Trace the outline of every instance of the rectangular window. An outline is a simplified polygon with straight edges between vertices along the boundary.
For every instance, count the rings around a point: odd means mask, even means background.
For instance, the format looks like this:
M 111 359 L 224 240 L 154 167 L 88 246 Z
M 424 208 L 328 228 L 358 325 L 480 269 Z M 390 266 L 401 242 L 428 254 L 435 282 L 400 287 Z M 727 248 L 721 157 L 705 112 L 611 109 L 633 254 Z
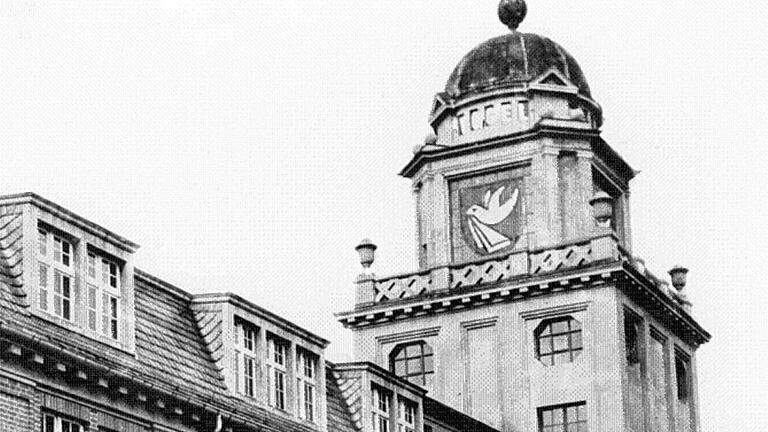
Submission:
M 38 304 L 40 309 L 47 311 L 48 309 L 48 297 L 49 293 L 48 276 L 48 266 L 43 263 L 39 263 L 39 283 Z
M 585 402 L 578 402 L 580 403 L 539 408 L 538 412 L 539 432 L 587 432 L 587 427 L 586 406 Z
M 98 288 L 88 283 L 87 288 L 87 315 L 88 327 L 92 332 L 97 330 L 98 298 Z
M 641 357 L 641 344 L 642 322 L 640 317 L 633 312 L 625 308 L 624 313 L 624 326 L 625 350 L 627 365 L 631 366 L 640 363 Z
M 403 398 L 398 398 L 398 432 L 415 432 L 416 404 Z
M 56 269 L 54 276 L 54 291 L 53 295 L 54 305 L 54 314 L 57 316 L 66 320 L 71 320 L 71 277 L 57 270 Z
M 254 397 L 255 371 L 255 359 L 248 357 L 243 357 L 243 390 L 244 394 L 250 397 Z
M 110 296 L 110 329 L 109 336 L 113 339 L 118 340 L 118 299 L 114 297 Z
M 269 399 L 270 405 L 282 410 L 286 410 L 286 377 L 287 373 L 286 364 L 286 354 L 288 346 L 288 342 L 270 334 L 268 337 L 268 356 L 267 360 L 269 381 L 268 383 Z
M 47 254 L 47 246 L 48 236 L 46 231 L 42 230 L 38 230 L 38 245 L 39 255 L 44 256 L 48 255 Z
M 676 348 L 675 353 L 675 369 L 677 388 L 677 399 L 680 401 L 687 401 L 690 394 L 690 381 L 689 358 L 686 354 Z
M 54 244 L 54 261 L 61 264 L 66 267 L 69 267 L 71 262 L 71 244 L 67 241 L 57 236 L 53 236 Z
M 87 273 L 89 278 L 91 279 L 95 279 L 96 277 L 96 257 L 93 253 L 89 253 L 87 259 Z
M 484 126 L 491 126 L 497 123 L 497 108 L 493 105 L 489 105 L 484 108 Z
M 529 116 L 529 102 L 526 100 L 522 100 L 518 102 L 518 119 L 521 120 L 527 120 Z
M 378 387 L 372 386 L 372 423 L 374 432 L 389 432 L 390 410 L 390 395 L 384 390 Z
M 42 432 L 84 432 L 85 430 L 84 426 L 74 421 L 45 413 L 42 417 Z
M 236 317 L 235 332 L 236 330 L 236 369 L 237 391 L 249 397 L 255 397 L 255 391 L 257 364 L 256 360 L 258 328 Z
M 474 109 L 470 111 L 470 128 L 473 130 L 478 130 L 482 128 L 482 115 L 481 117 L 482 112 L 478 109 Z
M 502 120 L 504 122 L 509 122 L 512 120 L 513 114 L 513 109 L 511 103 L 507 102 L 505 102 L 501 104 Z
M 296 354 L 297 398 L 297 405 L 299 412 L 299 417 L 307 420 L 314 421 L 315 415 L 315 398 L 316 378 L 317 356 L 303 348 L 297 347 Z

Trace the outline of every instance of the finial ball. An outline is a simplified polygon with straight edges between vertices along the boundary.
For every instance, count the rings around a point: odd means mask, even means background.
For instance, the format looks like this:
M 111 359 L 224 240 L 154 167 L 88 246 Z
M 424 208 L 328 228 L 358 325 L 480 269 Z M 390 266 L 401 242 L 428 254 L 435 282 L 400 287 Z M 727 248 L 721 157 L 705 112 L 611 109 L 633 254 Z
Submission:
M 498 7 L 498 16 L 501 22 L 513 31 L 516 30 L 525 17 L 527 12 L 527 6 L 524 0 L 501 0 Z

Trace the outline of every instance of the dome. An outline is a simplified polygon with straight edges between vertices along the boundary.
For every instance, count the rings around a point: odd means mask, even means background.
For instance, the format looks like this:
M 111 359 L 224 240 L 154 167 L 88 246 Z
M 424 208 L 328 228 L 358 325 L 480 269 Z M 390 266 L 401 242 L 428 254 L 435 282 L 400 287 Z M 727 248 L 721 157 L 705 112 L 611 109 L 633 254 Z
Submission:
M 578 88 L 578 94 L 592 100 L 588 84 L 579 66 L 573 57 L 559 45 L 548 38 L 534 34 L 518 32 L 514 29 L 511 33 L 493 38 L 482 43 L 465 55 L 452 72 L 445 86 L 445 92 L 454 99 L 468 93 L 523 84 L 531 81 L 550 69 L 555 68 Z

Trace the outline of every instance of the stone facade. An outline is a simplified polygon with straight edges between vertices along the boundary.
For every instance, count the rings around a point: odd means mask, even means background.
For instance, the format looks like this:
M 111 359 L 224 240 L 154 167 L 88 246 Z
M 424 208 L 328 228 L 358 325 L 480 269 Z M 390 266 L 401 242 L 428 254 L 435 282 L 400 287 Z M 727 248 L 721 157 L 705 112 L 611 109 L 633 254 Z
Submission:
M 632 255 L 628 186 L 636 172 L 600 137 L 601 113 L 574 58 L 550 39 L 517 31 L 515 24 L 511 33 L 488 40 L 465 55 L 451 75 L 444 91 L 436 94 L 429 122 L 434 130 L 400 173 L 413 182 L 419 271 L 379 278 L 368 270 L 357 279 L 355 309 L 338 315 L 343 324 L 354 331 L 356 360 L 369 361 L 423 384 L 432 398 L 503 431 L 667 431 L 686 432 L 699 430 L 694 351 L 711 336 L 693 320 L 683 289 L 685 269 L 676 269 L 672 288 L 645 268 L 642 260 Z M 525 16 L 524 2 L 501 1 L 499 16 Z M 429 346 L 419 367 L 418 357 L 402 356 L 403 348 Z M 357 249 L 370 249 L 369 240 Z M 398 358 L 413 362 L 403 367 Z

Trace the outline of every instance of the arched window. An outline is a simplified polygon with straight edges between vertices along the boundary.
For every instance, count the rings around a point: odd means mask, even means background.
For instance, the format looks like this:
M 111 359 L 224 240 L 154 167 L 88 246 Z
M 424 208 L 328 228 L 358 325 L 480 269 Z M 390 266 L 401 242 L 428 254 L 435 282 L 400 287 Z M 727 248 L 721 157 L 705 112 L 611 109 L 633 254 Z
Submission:
M 431 385 L 432 377 L 434 373 L 433 351 L 431 347 L 423 341 L 409 343 L 398 345 L 392 351 L 390 355 L 390 370 L 396 375 L 404 378 L 418 385 Z
M 580 322 L 569 316 L 557 318 L 543 321 L 535 330 L 536 346 L 536 354 L 538 359 L 546 365 L 553 365 L 572 362 L 581 352 L 583 348 L 582 339 L 582 328 Z

